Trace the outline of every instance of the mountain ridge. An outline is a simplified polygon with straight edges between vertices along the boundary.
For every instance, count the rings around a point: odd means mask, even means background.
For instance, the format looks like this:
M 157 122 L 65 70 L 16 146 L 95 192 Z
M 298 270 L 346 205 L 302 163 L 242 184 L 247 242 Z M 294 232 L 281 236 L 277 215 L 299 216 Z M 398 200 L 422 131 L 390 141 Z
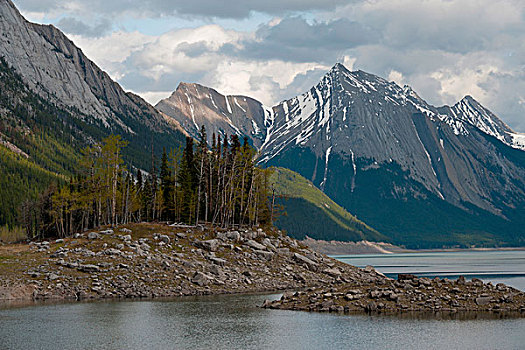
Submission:
M 32 23 L 26 20 L 10 0 L 0 0 L 0 54 L 11 68 L 19 74 L 30 89 L 43 98 L 66 110 L 73 116 L 100 130 L 105 134 L 120 134 L 130 142 L 131 150 L 138 155 L 131 161 L 138 167 L 147 168 L 146 155 L 151 153 L 151 139 L 156 138 L 160 147 L 173 143 L 181 144 L 184 137 L 182 130 L 160 113 L 152 106 L 136 94 L 124 91 L 121 86 L 93 62 L 64 34 L 52 25 L 44 25 Z M 84 129 L 84 138 L 90 142 L 100 138 Z M 162 151 L 158 148 L 156 154 Z
M 514 132 L 495 115 L 468 95 L 453 106 L 436 107 L 429 104 L 409 86 L 402 87 L 372 74 L 361 71 L 350 72 L 341 64 L 336 64 L 318 83 L 302 95 L 283 101 L 264 114 L 261 131 L 265 140 L 259 148 L 259 163 L 265 166 L 279 166 L 291 169 L 305 177 L 347 210 L 358 215 L 379 231 L 399 239 L 394 242 L 403 244 L 408 236 L 413 243 L 418 230 L 441 237 L 457 237 L 456 242 L 474 242 L 471 234 L 488 237 L 485 241 L 499 242 L 510 241 L 523 242 L 524 229 L 518 229 L 513 239 L 487 222 L 487 232 L 476 224 L 476 217 L 489 217 L 514 231 L 525 206 L 525 169 L 521 160 L 525 153 L 519 142 L 521 135 Z M 374 213 L 373 201 L 386 201 L 382 218 Z M 450 216 L 449 225 L 441 231 L 437 214 Z M 411 223 L 391 217 L 394 212 L 399 216 L 409 215 Z M 422 210 L 431 222 L 426 223 L 417 217 Z M 378 185 L 369 182 L 367 176 L 375 177 Z M 406 224 L 412 232 L 402 233 Z M 245 122 L 250 122 L 250 115 L 244 114 Z M 188 118 L 184 115 L 173 118 Z M 405 205 L 405 211 L 398 210 Z M 472 230 L 465 222 L 471 223 Z

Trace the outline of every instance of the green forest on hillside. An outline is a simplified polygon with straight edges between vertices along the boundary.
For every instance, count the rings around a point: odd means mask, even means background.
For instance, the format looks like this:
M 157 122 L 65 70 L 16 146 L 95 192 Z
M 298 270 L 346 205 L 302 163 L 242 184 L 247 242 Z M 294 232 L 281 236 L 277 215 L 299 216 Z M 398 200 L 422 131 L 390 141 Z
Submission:
M 285 214 L 278 217 L 276 223 L 278 227 L 287 231 L 295 238 L 302 239 L 308 236 L 314 239 L 348 241 L 359 241 L 363 240 L 388 242 L 389 239 L 349 213 L 323 193 L 310 182 L 300 175 L 290 170 L 283 168 L 273 168 L 274 170 L 271 181 L 279 198 L 277 202 L 283 206 Z

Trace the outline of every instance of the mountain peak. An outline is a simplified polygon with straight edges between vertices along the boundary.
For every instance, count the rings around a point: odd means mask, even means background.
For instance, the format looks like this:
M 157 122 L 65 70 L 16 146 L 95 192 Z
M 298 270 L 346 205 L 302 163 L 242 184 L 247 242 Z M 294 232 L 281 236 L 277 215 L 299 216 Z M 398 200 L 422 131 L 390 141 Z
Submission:
M 342 64 L 343 63 L 338 62 L 330 69 L 330 72 L 347 71 L 349 70 Z

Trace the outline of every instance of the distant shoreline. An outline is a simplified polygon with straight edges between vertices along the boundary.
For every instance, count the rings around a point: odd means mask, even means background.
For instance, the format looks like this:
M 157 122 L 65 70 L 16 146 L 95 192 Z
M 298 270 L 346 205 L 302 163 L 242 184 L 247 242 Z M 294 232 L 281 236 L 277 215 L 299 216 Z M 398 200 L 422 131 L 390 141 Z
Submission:
M 442 252 L 446 252 L 489 251 L 525 251 L 525 247 L 483 247 L 461 248 L 410 249 L 409 249 L 383 242 L 372 242 L 368 241 L 350 242 L 334 241 L 316 240 L 308 237 L 300 242 L 318 252 L 332 256 L 345 255 L 385 254 L 384 255 L 392 254 L 409 253 Z

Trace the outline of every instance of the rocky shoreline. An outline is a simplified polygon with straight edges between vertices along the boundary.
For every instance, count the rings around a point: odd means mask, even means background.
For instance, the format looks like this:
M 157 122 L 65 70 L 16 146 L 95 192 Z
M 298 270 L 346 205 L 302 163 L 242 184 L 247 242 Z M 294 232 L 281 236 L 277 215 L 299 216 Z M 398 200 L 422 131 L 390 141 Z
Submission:
M 525 293 L 521 291 L 503 284 L 484 283 L 478 279 L 467 280 L 462 276 L 457 280 L 420 278 L 409 274 L 399 274 L 397 281 L 381 276 L 376 278 L 372 283 L 365 281 L 358 283 L 349 283 L 327 288 L 310 288 L 305 291 L 285 292 L 280 300 L 270 301 L 266 300 L 262 306 L 263 308 L 309 311 L 350 313 L 363 311 L 373 313 L 424 312 L 487 312 L 512 313 L 520 317 L 525 317 Z
M 520 316 L 525 316 L 525 293 L 502 284 L 493 285 L 476 279 L 467 282 L 463 277 L 456 281 L 422 278 L 410 275 L 399 275 L 398 281 L 387 278 L 370 266 L 362 269 L 341 262 L 319 253 L 276 230 L 227 230 L 176 225 L 142 223 L 78 234 L 74 237 L 48 242 L 0 246 L 0 301 L 87 300 L 135 298 L 150 298 L 285 291 L 280 300 L 264 301 L 264 308 L 329 312 L 357 312 L 442 311 L 446 312 L 471 311 L 518 312 Z
M 0 301 L 13 300 L 73 300 L 127 298 L 148 298 L 241 293 L 252 293 L 301 289 L 325 286 L 371 278 L 376 274 L 339 262 L 314 251 L 276 230 L 225 230 L 181 225 L 151 224 L 142 223 L 80 234 L 76 234 L 74 238 L 61 239 L 51 242 L 40 242 L 27 245 L 9 245 L 0 247 Z

